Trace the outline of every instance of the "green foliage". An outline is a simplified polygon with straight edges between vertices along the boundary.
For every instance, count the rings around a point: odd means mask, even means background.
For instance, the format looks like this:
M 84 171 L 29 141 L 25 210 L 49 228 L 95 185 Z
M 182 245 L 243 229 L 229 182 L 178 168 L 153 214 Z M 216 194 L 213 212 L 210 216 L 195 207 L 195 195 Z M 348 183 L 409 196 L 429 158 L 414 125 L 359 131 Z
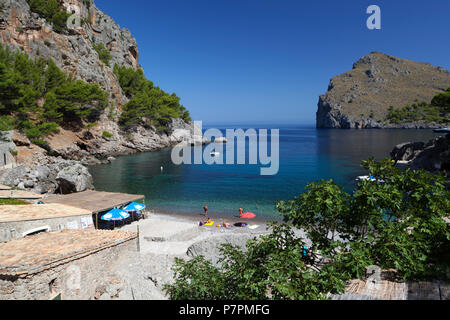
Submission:
M 59 127 L 57 123 L 47 122 L 34 126 L 31 128 L 25 130 L 25 133 L 28 138 L 32 140 L 35 139 L 42 138 L 54 133 L 58 133 L 59 131 L 58 127 Z
M 351 196 L 332 181 L 321 181 L 308 185 L 305 192 L 292 201 L 278 203 L 277 207 L 284 219 L 284 224 L 272 224 L 272 233 L 248 241 L 245 251 L 232 245 L 223 245 L 221 251 L 222 257 L 216 267 L 200 256 L 190 261 L 176 260 L 175 271 L 175 283 L 164 286 L 171 299 L 323 299 L 330 293 L 342 293 L 348 279 L 365 277 L 367 266 L 377 265 L 384 269 L 396 269 L 403 279 L 448 279 L 450 255 L 450 234 L 448 224 L 444 221 L 450 211 L 450 192 L 445 188 L 446 180 L 442 175 L 435 175 L 422 170 L 416 171 L 410 170 L 402 171 L 396 168 L 391 160 L 377 162 L 370 158 L 362 164 L 378 181 L 361 181 Z M 307 256 L 301 254 L 305 241 L 294 234 L 292 227 L 303 230 L 312 243 Z
M 338 233 L 342 232 L 342 220 L 350 214 L 349 210 L 350 196 L 339 186 L 332 181 L 322 181 L 324 180 L 308 185 L 305 192 L 292 201 L 286 202 L 281 201 L 277 204 L 277 208 L 284 217 L 285 222 L 289 221 L 296 226 L 301 225 L 307 231 L 310 238 L 317 248 L 329 254 L 337 248 L 339 244 L 336 240 Z
M 82 124 L 83 121 L 94 121 L 99 115 L 100 111 L 107 107 L 108 101 L 107 94 L 96 84 L 89 84 L 79 80 L 74 80 L 57 67 L 52 60 L 47 61 L 41 58 L 34 60 L 30 59 L 26 54 L 18 51 L 14 53 L 7 47 L 0 46 L 0 130 L 10 130 L 17 129 L 23 132 L 31 139 L 39 144 L 44 145 L 42 138 L 59 131 L 57 126 L 69 122 Z M 43 103 L 38 103 L 41 99 Z
M 112 58 L 111 54 L 107 48 L 102 43 L 100 44 L 95 44 L 94 42 L 93 46 L 94 50 L 98 53 L 99 57 L 100 60 L 108 66 L 109 66 L 110 61 Z
M 177 259 L 174 269 L 175 283 L 164 286 L 171 299 L 181 300 L 185 299 L 196 300 L 220 300 L 224 299 L 233 300 L 255 300 L 272 299 L 276 300 L 289 299 L 300 300 L 325 299 L 328 292 L 342 292 L 345 282 L 335 276 L 334 267 L 330 265 L 318 270 L 312 268 L 306 264 L 302 255 L 303 241 L 296 237 L 289 226 L 273 224 L 272 233 L 262 237 L 248 241 L 245 253 L 237 247 L 229 244 L 223 245 L 220 250 L 222 255 L 218 266 L 214 266 L 202 257 L 197 257 L 187 262 L 181 259 Z
M 62 33 L 67 31 L 67 21 L 71 14 L 63 10 L 61 5 L 58 0 L 27 0 L 28 3 L 32 12 L 34 12 L 38 14 L 49 22 L 53 24 L 53 29 L 57 32 Z
M 106 138 L 112 138 L 113 136 L 113 134 L 107 131 L 104 131 L 102 134 L 103 137 Z
M 433 99 L 431 103 L 432 106 L 440 107 L 441 108 L 443 112 L 450 113 L 450 87 L 449 87 L 446 92 L 436 95 Z
M 57 87 L 45 95 L 46 102 L 44 106 L 46 118 L 49 120 L 53 118 L 59 121 L 64 120 L 64 122 L 74 121 L 89 120 L 89 121 L 97 119 L 101 111 L 106 108 L 108 101 L 107 94 L 100 88 L 98 84 L 89 84 L 80 80 L 70 80 Z
M 19 199 L 0 199 L 0 205 L 28 205 L 31 204 L 27 202 Z
M 121 126 L 127 129 L 137 125 L 155 126 L 159 130 L 166 130 L 172 118 L 182 118 L 187 121 L 191 121 L 189 113 L 180 103 L 180 99 L 174 94 L 170 95 L 159 88 L 154 86 L 152 82 L 146 79 L 142 69 L 135 70 L 115 65 L 114 72 L 118 78 L 124 94 L 128 96 L 131 100 L 123 107 L 123 112 L 119 120 Z
M 364 166 L 371 174 L 384 182 L 361 181 L 352 196 L 334 191 L 335 215 L 326 220 L 330 216 L 325 209 L 330 200 L 326 193 L 330 188 L 330 183 L 316 186 L 321 192 L 310 188 L 297 202 L 285 203 L 280 202 L 277 207 L 284 215 L 285 220 L 292 221 L 295 227 L 304 229 L 313 241 L 315 247 L 321 252 L 335 258 L 337 252 L 351 255 L 359 261 L 354 265 L 376 264 L 384 268 L 395 268 L 405 279 L 424 278 L 446 274 L 440 262 L 443 258 L 442 254 L 449 246 L 450 233 L 444 218 L 448 215 L 450 204 L 450 195 L 445 186 L 446 180 L 442 176 L 429 173 L 423 170 L 417 171 L 410 170 L 402 171 L 393 166 L 392 160 L 377 162 L 372 159 L 364 162 Z M 334 224 L 339 224 L 339 241 L 330 241 Z M 317 215 L 314 220 L 309 218 L 307 209 L 316 210 Z M 353 250 L 347 249 L 348 240 Z M 319 234 L 316 230 L 323 230 Z
M 430 103 L 423 102 L 405 106 L 405 107 L 395 110 L 393 106 L 389 106 L 386 118 L 389 122 L 396 124 L 400 124 L 404 122 L 413 122 L 420 121 L 442 123 L 448 123 L 450 116 L 450 93 L 448 90 L 435 96 Z

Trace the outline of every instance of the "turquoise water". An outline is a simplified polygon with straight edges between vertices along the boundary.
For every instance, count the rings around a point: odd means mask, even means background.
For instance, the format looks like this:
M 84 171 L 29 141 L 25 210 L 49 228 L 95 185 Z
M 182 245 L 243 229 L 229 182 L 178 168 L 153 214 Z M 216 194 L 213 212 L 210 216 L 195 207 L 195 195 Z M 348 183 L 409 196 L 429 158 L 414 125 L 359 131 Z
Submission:
M 357 130 L 317 129 L 311 126 L 259 126 L 263 128 L 280 128 L 280 172 L 274 176 L 260 176 L 260 165 L 174 165 L 171 160 L 171 149 L 120 157 L 111 164 L 90 167 L 96 189 L 106 191 L 145 194 L 147 205 L 156 210 L 189 215 L 202 213 L 202 208 L 206 203 L 210 209 L 208 213 L 233 216 L 237 214 L 239 207 L 258 214 L 259 218 L 269 219 L 275 217 L 276 211 L 274 207 L 277 200 L 290 200 L 302 192 L 308 183 L 321 179 L 333 179 L 348 191 L 353 190 L 355 178 L 366 173 L 360 166 L 361 161 L 373 156 L 378 160 L 387 157 L 395 145 L 407 141 L 426 141 L 437 136 L 432 130 Z M 246 129 L 250 127 L 218 126 L 222 130 L 229 128 L 241 128 Z M 161 166 L 165 167 L 162 174 L 160 169 Z

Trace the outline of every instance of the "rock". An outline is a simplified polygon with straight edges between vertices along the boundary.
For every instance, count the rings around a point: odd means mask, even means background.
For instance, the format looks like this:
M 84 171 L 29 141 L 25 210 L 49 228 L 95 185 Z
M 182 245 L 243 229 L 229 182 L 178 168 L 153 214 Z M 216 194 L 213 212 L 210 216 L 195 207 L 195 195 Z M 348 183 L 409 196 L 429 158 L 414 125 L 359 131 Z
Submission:
M 219 138 L 215 138 L 214 143 L 226 143 L 228 142 L 226 138 L 224 137 L 217 137 Z
M 48 167 L 40 165 L 39 164 L 36 168 L 35 174 L 39 180 L 44 180 L 48 178 L 50 174 L 50 170 Z
M 32 180 L 27 180 L 24 182 L 24 186 L 27 188 L 33 188 L 35 184 Z
M 379 52 L 373 52 L 361 58 L 361 59 L 353 65 L 353 69 L 331 79 L 327 92 L 319 97 L 318 108 L 316 116 L 316 124 L 318 128 L 350 128 L 354 129 L 373 128 L 440 128 L 446 124 L 426 123 L 422 122 L 393 124 L 385 122 L 389 106 L 400 108 L 410 104 L 424 101 L 429 103 L 436 93 L 446 89 L 450 83 L 450 73 L 443 68 L 390 56 Z
M 62 194 L 66 194 L 76 192 L 80 192 L 85 191 L 89 189 L 93 189 L 93 181 L 92 177 L 87 168 L 80 164 L 68 167 L 67 167 L 60 171 L 55 179 L 57 180 L 59 189 Z
M 403 143 L 396 146 L 391 153 L 391 158 L 398 161 L 409 161 L 413 159 L 417 154 L 419 152 L 424 148 L 425 143 L 421 142 L 414 142 L 416 143 L 406 142 L 408 143 Z
M 450 134 L 445 135 L 431 140 L 427 143 L 422 142 L 406 143 L 396 146 L 391 153 L 391 158 L 395 161 L 409 161 L 409 167 L 416 169 L 424 169 L 429 171 L 444 170 L 449 171 L 450 165 Z
M 217 266 L 220 256 L 221 258 L 220 249 L 221 245 L 226 243 L 233 245 L 238 246 L 245 250 L 245 246 L 248 240 L 249 240 L 257 236 L 250 234 L 228 234 L 224 236 L 211 237 L 203 241 L 198 242 L 190 246 L 187 251 L 187 256 L 192 257 L 203 256 Z
M 11 186 L 17 186 L 20 182 L 24 180 L 24 179 L 27 174 L 27 169 L 24 165 L 20 165 L 20 166 L 13 168 L 5 170 L 1 170 L 0 173 L 0 184 Z
M 30 144 L 30 142 L 28 138 L 23 134 L 16 131 L 15 130 L 12 136 L 12 139 L 16 146 L 29 146 Z

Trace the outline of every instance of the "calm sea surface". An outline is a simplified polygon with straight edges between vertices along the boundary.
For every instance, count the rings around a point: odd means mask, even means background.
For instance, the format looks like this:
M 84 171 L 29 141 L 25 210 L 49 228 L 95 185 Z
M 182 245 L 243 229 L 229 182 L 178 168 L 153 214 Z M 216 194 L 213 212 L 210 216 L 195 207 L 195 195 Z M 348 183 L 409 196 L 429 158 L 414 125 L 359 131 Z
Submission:
M 308 183 L 322 179 L 332 179 L 349 191 L 353 190 L 355 178 L 366 173 L 360 166 L 361 162 L 371 156 L 380 159 L 387 157 L 395 145 L 409 141 L 427 141 L 439 135 L 429 130 L 357 130 L 317 129 L 311 126 L 259 126 L 263 128 L 280 128 L 280 172 L 274 176 L 260 176 L 260 165 L 174 165 L 171 160 L 171 149 L 120 157 L 111 164 L 90 167 L 96 189 L 106 191 L 145 194 L 147 204 L 156 211 L 184 214 L 200 214 L 204 203 L 208 205 L 210 213 L 233 216 L 237 214 L 238 208 L 257 213 L 260 218 L 270 219 L 276 215 L 275 204 L 277 200 L 290 200 L 302 192 Z M 227 128 L 247 128 L 251 126 L 217 127 L 223 131 Z M 165 168 L 161 174 L 161 166 Z

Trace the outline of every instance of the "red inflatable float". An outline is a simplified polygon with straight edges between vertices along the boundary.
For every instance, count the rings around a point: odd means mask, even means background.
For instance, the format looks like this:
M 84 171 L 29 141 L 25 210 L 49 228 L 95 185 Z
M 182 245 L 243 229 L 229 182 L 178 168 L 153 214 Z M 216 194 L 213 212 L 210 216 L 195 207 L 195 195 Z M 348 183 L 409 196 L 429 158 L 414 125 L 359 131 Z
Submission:
M 247 213 L 240 214 L 240 218 L 245 219 L 252 219 L 256 217 L 256 214 L 249 212 L 245 212 Z

